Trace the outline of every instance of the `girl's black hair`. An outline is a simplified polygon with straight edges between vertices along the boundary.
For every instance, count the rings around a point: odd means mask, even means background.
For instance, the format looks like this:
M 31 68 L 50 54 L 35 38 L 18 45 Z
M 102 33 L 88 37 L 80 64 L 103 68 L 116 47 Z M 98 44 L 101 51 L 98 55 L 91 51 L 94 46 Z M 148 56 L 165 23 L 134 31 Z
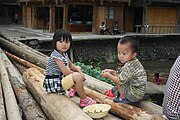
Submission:
M 131 48 L 134 50 L 132 51 L 138 53 L 139 47 L 138 41 L 133 37 L 126 36 L 122 38 L 121 38 L 118 43 L 121 44 L 131 43 Z
M 52 48 L 56 50 L 57 50 L 56 45 L 57 41 L 63 40 L 64 41 L 72 43 L 72 37 L 70 32 L 60 29 L 61 30 L 56 31 L 53 37 Z

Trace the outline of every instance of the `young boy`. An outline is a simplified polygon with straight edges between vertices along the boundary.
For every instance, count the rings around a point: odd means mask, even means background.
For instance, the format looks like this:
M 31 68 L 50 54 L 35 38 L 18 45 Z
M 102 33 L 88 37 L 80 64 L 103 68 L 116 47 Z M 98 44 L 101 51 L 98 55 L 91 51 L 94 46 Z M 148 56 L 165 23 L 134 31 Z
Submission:
M 123 66 L 117 71 L 110 69 L 106 69 L 101 72 L 102 77 L 111 79 L 114 83 L 115 82 L 118 88 L 118 96 L 117 96 L 112 100 L 115 102 L 120 102 L 124 103 L 133 102 L 137 102 L 142 100 L 146 91 L 146 89 L 147 75 L 145 70 L 139 60 L 136 58 L 138 50 L 138 44 L 134 38 L 130 37 L 123 37 L 123 38 L 119 40 L 117 47 L 118 57 L 119 61 L 121 62 Z

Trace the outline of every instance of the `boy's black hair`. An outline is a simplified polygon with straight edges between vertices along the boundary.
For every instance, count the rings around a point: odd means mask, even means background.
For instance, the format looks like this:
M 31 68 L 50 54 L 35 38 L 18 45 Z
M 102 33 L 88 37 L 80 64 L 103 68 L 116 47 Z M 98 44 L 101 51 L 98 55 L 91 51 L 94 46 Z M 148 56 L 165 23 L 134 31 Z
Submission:
M 56 31 L 53 37 L 52 48 L 56 50 L 57 50 L 56 45 L 57 41 L 60 41 L 62 39 L 64 39 L 62 40 L 67 42 L 68 40 L 71 44 L 72 42 L 72 37 L 70 32 L 60 29 L 61 30 Z
M 118 44 L 122 44 L 131 43 L 131 48 L 134 50 L 132 51 L 138 53 L 139 47 L 138 41 L 133 37 L 126 36 L 124 37 L 119 40 Z

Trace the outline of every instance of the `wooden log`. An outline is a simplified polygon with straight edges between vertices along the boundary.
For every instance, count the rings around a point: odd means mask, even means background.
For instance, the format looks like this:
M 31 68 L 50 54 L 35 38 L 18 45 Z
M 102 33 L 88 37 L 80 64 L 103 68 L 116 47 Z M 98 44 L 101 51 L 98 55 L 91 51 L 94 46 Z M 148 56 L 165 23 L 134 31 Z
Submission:
M 0 51 L 2 52 L 2 56 L 5 66 L 5 67 L 9 74 L 10 78 L 10 82 L 13 88 L 17 98 L 18 98 L 20 104 L 23 110 L 23 111 L 25 114 L 27 120 L 33 120 L 31 119 L 42 120 L 47 120 L 46 116 L 44 114 L 34 99 L 28 91 L 27 91 L 21 75 L 17 69 L 15 69 L 15 68 L 7 57 L 3 52 L 4 51 Z
M 103 118 L 103 120 L 122 120 L 122 119 L 115 116 L 109 113 L 108 115 Z M 72 98 L 71 98 L 76 104 L 78 107 L 79 103 L 80 98 L 76 96 Z
M 42 111 L 41 109 L 30 93 L 29 93 L 24 85 L 20 83 L 18 79 L 16 77 L 12 76 L 10 79 L 11 84 L 13 87 L 15 93 L 20 103 L 24 113 L 25 113 L 26 119 L 27 120 L 48 120 L 45 115 Z
M 101 93 L 104 93 L 105 89 L 106 90 L 112 89 L 113 86 L 109 84 L 96 79 L 97 78 L 92 77 L 88 75 L 85 75 L 86 79 L 85 84 L 85 86 L 95 90 Z M 162 107 L 158 105 L 151 102 L 146 101 L 142 101 L 140 102 L 132 105 L 140 108 L 141 108 L 151 113 L 158 114 L 162 115 L 163 114 L 162 111 Z M 161 90 L 161 88 L 166 86 L 162 86 L 156 89 L 156 92 L 154 91 L 150 91 L 152 90 L 148 87 L 149 90 L 146 91 L 150 94 L 157 93 L 162 93 Z M 152 87 L 158 87 L 157 85 L 153 84 L 150 82 L 148 82 L 148 85 L 154 86 Z M 158 92 L 157 90 L 159 89 L 160 89 Z
M 10 58 L 18 62 L 19 63 L 20 63 L 24 66 L 29 67 L 27 68 L 32 68 L 33 67 L 37 69 L 42 73 L 45 74 L 45 69 L 42 68 L 29 62 L 14 55 L 6 51 L 3 52 Z
M 27 68 L 21 65 L 21 64 L 14 61 L 12 61 L 15 66 L 21 71 L 21 73 L 25 72 Z M 107 116 L 102 119 L 107 120 L 121 120 L 121 119 L 113 115 L 109 114 Z M 80 106 L 79 105 L 80 98 L 75 96 L 76 97 L 70 98 L 74 101 L 72 102 L 75 102 L 76 106 Z M 67 94 L 66 96 L 68 96 Z
M 26 50 L 30 52 L 32 52 L 44 57 L 48 57 L 46 55 L 28 46 L 20 42 L 16 39 L 14 39 L 11 37 L 4 34 L 6 33 L 1 33 L 1 37 L 10 42 L 17 45 L 18 46 L 19 46 Z M 2 31 L 1 30 L 1 32 L 2 32 Z
M 46 66 L 47 58 L 46 58 L 35 53 L 31 51 L 29 51 L 20 46 L 17 45 L 7 40 L 0 37 L 0 44 L 2 47 L 7 49 L 7 50 L 20 57 L 30 61 L 33 63 L 38 65 L 41 66 L 45 67 Z
M 0 73 L 0 120 L 6 120 L 5 109 L 4 105 L 4 101 L 2 92 L 1 79 L 2 81 L 1 75 Z M 0 58 L 0 60 L 1 60 L 1 59 Z
M 84 82 L 85 84 L 85 86 L 95 90 L 101 93 L 102 93 L 106 90 L 112 89 L 113 86 L 109 84 L 96 79 L 96 78 L 90 76 L 86 74 L 85 73 L 86 81 Z M 136 106 L 141 108 L 149 112 L 158 114 L 162 115 L 163 114 L 162 111 L 162 107 L 153 103 L 145 101 L 143 101 L 138 104 L 136 104 Z M 41 71 L 42 71 L 43 74 L 45 74 L 45 70 L 41 68 L 41 69 L 37 66 L 31 63 L 26 61 L 27 60 L 22 60 L 21 58 L 17 57 L 15 57 L 15 56 L 8 53 L 7 55 L 16 61 L 20 63 L 29 68 L 32 67 L 34 67 Z M 23 69 L 21 66 L 16 64 L 18 66 L 15 66 L 20 68 L 20 71 L 24 70 Z M 152 93 L 154 92 L 149 92 L 148 90 L 148 93 Z
M 152 114 L 149 113 L 141 109 L 127 104 L 119 103 L 114 103 L 113 100 L 106 96 L 95 91 L 89 89 L 85 87 L 85 93 L 89 96 L 94 99 L 99 103 L 105 103 L 111 105 L 112 109 L 110 111 L 114 114 L 125 119 L 138 120 L 145 120 L 143 119 L 150 120 L 152 118 Z M 26 70 L 28 71 L 24 73 L 25 78 L 30 78 L 32 79 L 28 81 L 33 81 L 38 84 L 33 86 L 36 86 L 35 88 L 40 89 L 40 85 L 41 86 L 43 82 L 42 73 L 40 73 L 37 69 L 33 68 L 31 68 Z M 48 94 L 44 95 L 44 97 L 42 93 L 34 96 L 43 96 L 43 99 L 48 96 Z M 28 83 L 28 85 L 32 86 L 34 85 L 30 85 L 33 83 Z M 37 93 L 38 90 L 33 90 Z M 51 102 L 57 102 L 53 100 L 52 100 Z M 52 95 L 58 95 L 56 94 L 49 94 Z M 47 108 L 51 108 L 50 106 Z M 39 85 L 39 88 L 38 87 Z M 46 102 L 47 104 L 47 101 Z
M 22 78 L 21 74 L 19 72 L 13 65 L 4 52 L 0 49 L 2 55 L 2 59 L 5 67 L 9 74 L 10 74 L 17 77 L 17 78 L 21 83 L 25 85 Z
M 149 113 L 141 109 L 127 104 L 119 103 L 114 103 L 112 99 L 107 96 L 104 95 L 99 93 L 100 92 L 93 91 L 85 87 L 85 93 L 89 96 L 97 101 L 97 102 L 101 103 L 105 103 L 111 105 L 111 107 L 112 107 L 110 111 L 114 114 L 127 120 L 150 120 L 152 117 L 153 116 Z
M 41 105 L 41 107 L 46 114 L 49 119 L 56 120 L 92 120 L 88 115 L 83 112 L 80 108 L 76 106 L 74 102 L 66 96 L 64 95 L 60 95 L 53 93 L 46 93 L 43 87 L 42 86 L 44 76 L 42 79 L 42 73 L 38 71 L 38 70 L 34 68 L 31 68 L 24 72 L 23 77 L 27 87 L 31 92 L 35 98 L 37 102 Z
M 7 117 L 8 120 L 14 120 L 15 118 L 13 117 L 17 117 L 16 118 L 16 120 L 22 120 L 21 115 L 20 117 L 19 107 L 18 107 L 16 99 L 11 85 L 8 77 L 8 74 L 4 66 L 3 59 L 2 60 L 2 55 L 0 52 L 0 66 L 1 76 L 1 80 L 3 91 L 5 102 Z

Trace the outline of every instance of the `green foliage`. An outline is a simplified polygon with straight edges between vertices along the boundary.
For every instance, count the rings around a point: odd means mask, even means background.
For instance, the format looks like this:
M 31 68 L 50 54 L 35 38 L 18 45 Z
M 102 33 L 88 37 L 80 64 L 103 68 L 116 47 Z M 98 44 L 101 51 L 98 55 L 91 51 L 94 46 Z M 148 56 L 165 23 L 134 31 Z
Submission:
M 87 74 L 95 78 L 97 78 L 97 79 L 110 84 L 114 86 L 115 86 L 115 84 L 112 80 L 105 78 L 101 77 L 101 75 L 100 75 L 102 71 L 103 70 L 99 67 L 92 68 L 94 67 L 91 65 L 84 65 L 86 64 L 79 62 L 78 62 L 74 63 L 74 64 L 81 67 L 83 73 Z

